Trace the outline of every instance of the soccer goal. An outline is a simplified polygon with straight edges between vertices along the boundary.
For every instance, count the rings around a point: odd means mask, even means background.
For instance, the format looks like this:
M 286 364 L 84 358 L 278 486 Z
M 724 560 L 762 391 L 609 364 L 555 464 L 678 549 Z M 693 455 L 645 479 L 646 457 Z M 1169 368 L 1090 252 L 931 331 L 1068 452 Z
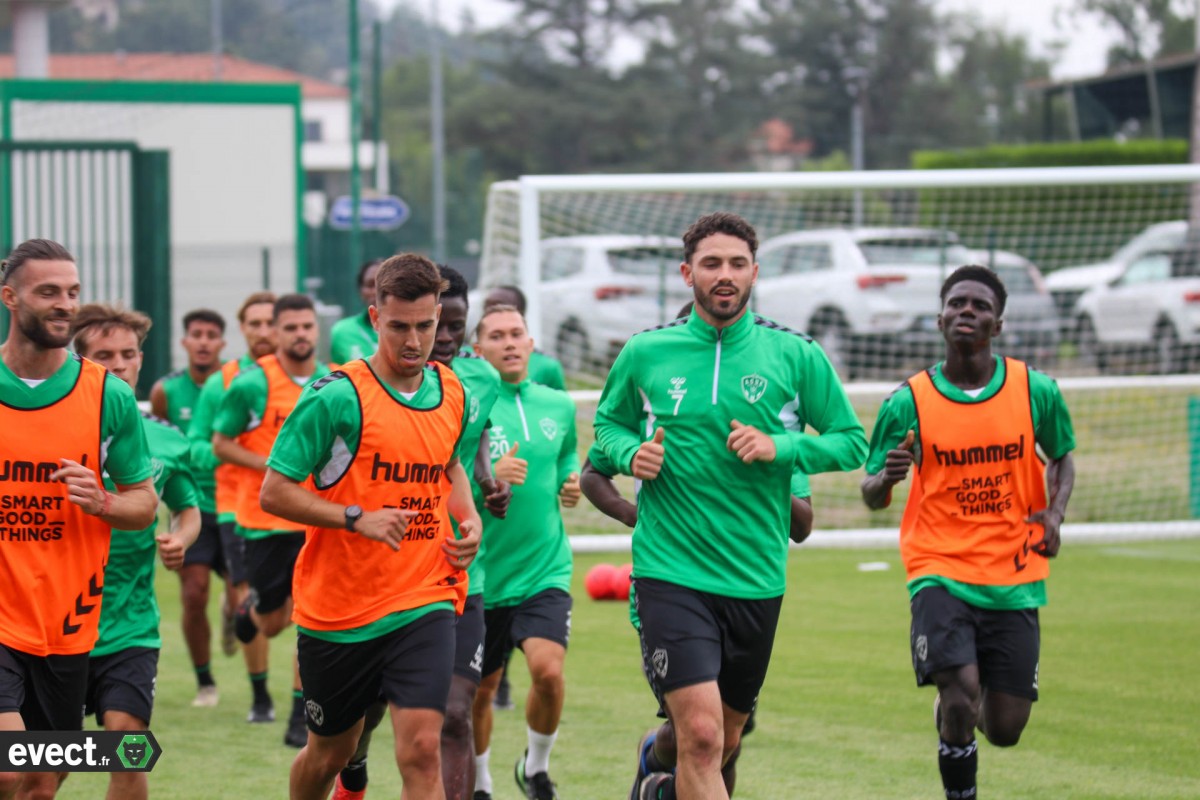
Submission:
M 751 302 L 756 312 L 816 337 L 842 374 L 868 431 L 881 401 L 898 382 L 941 356 L 938 290 L 948 272 L 967 262 L 995 268 L 1010 291 L 998 348 L 1058 378 L 1073 414 L 1079 443 L 1079 479 L 1070 519 L 1108 536 L 1151 523 L 1170 534 L 1193 532 L 1200 512 L 1200 387 L 1200 257 L 1188 231 L 1200 165 L 838 173 L 777 173 L 604 176 L 530 176 L 493 186 L 488 201 L 480 284 L 519 284 L 528 296 L 530 324 L 541 348 L 559 357 L 577 378 L 600 380 L 628 335 L 674 317 L 687 294 L 678 273 L 681 234 L 699 215 L 718 210 L 735 211 L 758 229 L 760 276 Z M 821 529 L 855 530 L 897 524 L 899 510 L 868 516 L 858 498 L 859 475 L 815 477 Z

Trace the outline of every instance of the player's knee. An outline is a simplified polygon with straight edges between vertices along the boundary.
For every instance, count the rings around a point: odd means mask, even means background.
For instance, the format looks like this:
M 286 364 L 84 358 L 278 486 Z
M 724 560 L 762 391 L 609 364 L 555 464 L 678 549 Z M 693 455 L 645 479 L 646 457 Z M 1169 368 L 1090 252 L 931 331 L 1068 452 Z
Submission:
M 451 741 L 467 740 L 472 734 L 472 705 L 468 702 L 452 702 L 448 704 L 442 730 L 442 738 Z
M 531 680 L 536 691 L 540 693 L 549 693 L 561 691 L 564 681 L 563 663 L 561 659 L 548 659 L 531 666 Z
M 13 787 L 15 792 L 19 786 L 21 800 L 53 800 L 62 781 L 59 775 L 54 773 L 31 773 L 25 776 L 25 780 L 21 781 L 22 775 L 16 775 L 17 780 Z
M 952 731 L 961 732 L 969 732 L 974 730 L 980 711 L 980 701 L 978 697 L 973 697 L 966 693 L 958 692 L 953 693 L 943 692 L 941 696 L 940 711 L 943 721 L 943 725 Z
M 723 763 L 728 763 L 736 758 L 740 752 L 740 732 L 735 732 L 731 733 L 727 731 L 724 743 L 723 752 Z
M 332 776 L 341 771 L 349 762 L 354 753 L 357 739 L 347 739 L 343 741 L 344 737 L 332 737 L 310 736 L 307 746 L 303 752 L 305 758 L 311 768 L 326 776 Z
M 1014 728 L 1010 726 L 990 726 L 984 733 L 988 742 L 994 746 L 999 747 L 1012 747 L 1018 744 L 1023 731 L 1022 728 Z M 999 729 L 993 731 L 992 727 L 998 727 Z
M 21 786 L 24 777 L 24 773 L 6 772 L 0 772 L 0 797 L 9 797 L 14 796 L 17 791 Z
M 202 609 L 206 608 L 209 596 L 209 588 L 206 581 L 204 582 L 194 580 L 185 580 L 182 586 L 182 601 L 185 609 Z
M 724 732 L 719 720 L 704 717 L 688 721 L 686 724 L 676 721 L 676 731 L 678 756 L 681 761 L 686 760 L 696 763 L 720 763 L 724 752 Z
M 396 760 L 402 774 L 417 774 L 424 773 L 435 774 L 440 772 L 440 758 L 441 740 L 439 731 L 421 731 L 410 737 L 407 742 L 397 742 L 396 749 Z

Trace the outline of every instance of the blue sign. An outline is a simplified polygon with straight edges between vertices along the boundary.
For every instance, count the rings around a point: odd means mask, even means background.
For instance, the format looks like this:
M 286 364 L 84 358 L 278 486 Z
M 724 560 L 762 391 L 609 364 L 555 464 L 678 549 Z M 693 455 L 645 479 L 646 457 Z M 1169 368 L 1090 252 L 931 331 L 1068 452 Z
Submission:
M 398 197 L 389 195 L 380 197 L 364 197 L 360 199 L 360 227 L 364 230 L 391 230 L 400 226 L 410 217 L 410 210 L 406 203 Z M 340 196 L 334 201 L 329 214 L 329 223 L 334 229 L 347 230 L 352 227 L 352 204 L 350 196 Z

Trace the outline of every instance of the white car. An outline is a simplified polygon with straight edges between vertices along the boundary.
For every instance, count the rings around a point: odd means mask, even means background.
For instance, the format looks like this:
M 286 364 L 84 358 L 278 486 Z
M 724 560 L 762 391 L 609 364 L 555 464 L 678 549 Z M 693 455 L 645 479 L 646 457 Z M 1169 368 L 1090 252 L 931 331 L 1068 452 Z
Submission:
M 787 326 L 805 332 L 820 342 L 836 367 L 850 378 L 870 367 L 895 368 L 907 358 L 927 358 L 940 352 L 942 340 L 936 324 L 940 285 L 949 272 L 972 261 L 970 252 L 949 232 L 917 228 L 864 228 L 856 229 L 816 229 L 777 236 L 762 242 L 757 255 L 760 271 L 753 302 L 755 311 Z
M 683 257 L 679 237 L 635 235 L 585 235 L 545 239 L 540 243 L 541 269 L 540 296 L 542 337 L 537 343 L 538 348 L 555 353 L 567 372 L 579 372 L 595 365 L 610 365 L 627 339 L 637 332 L 673 319 L 680 307 L 693 297 L 678 273 Z M 473 291 L 470 302 L 472 329 L 481 311 L 486 288 Z
M 1095 287 L 1107 284 L 1118 277 L 1131 263 L 1149 252 L 1173 249 L 1183 244 L 1187 229 L 1187 221 L 1177 220 L 1150 225 L 1132 238 L 1111 255 L 1107 261 L 1087 265 L 1058 269 L 1046 276 L 1046 285 L 1054 299 L 1064 336 L 1072 339 L 1075 332 L 1076 304 L 1083 293 Z
M 1200 351 L 1200 247 L 1193 246 L 1147 253 L 1134 261 L 1112 282 L 1089 290 L 1080 297 L 1076 307 L 1076 333 L 1084 356 L 1093 359 L 1100 370 L 1108 370 L 1116 354 L 1149 353 L 1152 370 L 1163 374 L 1185 371 L 1191 367 L 1195 354 Z

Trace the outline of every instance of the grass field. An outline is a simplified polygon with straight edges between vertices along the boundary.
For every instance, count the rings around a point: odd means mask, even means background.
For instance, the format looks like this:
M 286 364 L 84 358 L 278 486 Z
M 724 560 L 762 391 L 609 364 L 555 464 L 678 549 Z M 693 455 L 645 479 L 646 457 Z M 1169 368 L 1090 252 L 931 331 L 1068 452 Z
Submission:
M 982 797 L 1035 799 L 1200 798 L 1200 681 L 1196 681 L 1200 641 L 1200 540 L 1120 545 L 1065 545 L 1050 582 L 1050 604 L 1042 614 L 1041 699 L 1021 745 L 1007 752 L 981 744 L 980 779 Z M 755 732 L 748 738 L 741 764 L 737 796 L 748 798 L 941 798 L 928 690 L 916 690 L 909 665 L 906 597 L 897 555 L 893 551 L 801 550 L 792 553 L 787 595 Z M 178 585 L 174 574 L 162 573 L 158 583 L 164 640 L 153 729 L 164 751 L 149 781 L 155 798 L 286 798 L 287 771 L 296 751 L 282 746 L 284 723 L 253 727 L 244 721 L 250 694 L 240 660 L 217 655 L 214 670 L 223 694 L 218 709 L 191 709 L 194 685 L 178 624 Z M 573 639 L 567 661 L 568 699 L 551 770 L 564 800 L 623 798 L 628 789 L 636 740 L 653 721 L 653 701 L 640 673 L 637 646 L 623 603 L 593 603 L 582 591 L 582 577 L 594 563 L 627 560 L 616 554 L 577 558 Z M 518 798 L 510 770 L 524 746 L 524 723 L 519 711 L 498 712 L 492 759 L 497 800 Z M 381 731 L 374 750 L 370 798 L 395 797 L 400 793 L 389 731 Z M 286 633 L 273 643 L 271 685 L 281 717 L 287 714 L 293 637 Z M 107 776 L 79 774 L 66 781 L 60 798 L 102 797 Z M 529 683 L 518 658 L 513 681 L 519 698 Z M 887 561 L 887 571 L 858 571 L 858 563 Z

